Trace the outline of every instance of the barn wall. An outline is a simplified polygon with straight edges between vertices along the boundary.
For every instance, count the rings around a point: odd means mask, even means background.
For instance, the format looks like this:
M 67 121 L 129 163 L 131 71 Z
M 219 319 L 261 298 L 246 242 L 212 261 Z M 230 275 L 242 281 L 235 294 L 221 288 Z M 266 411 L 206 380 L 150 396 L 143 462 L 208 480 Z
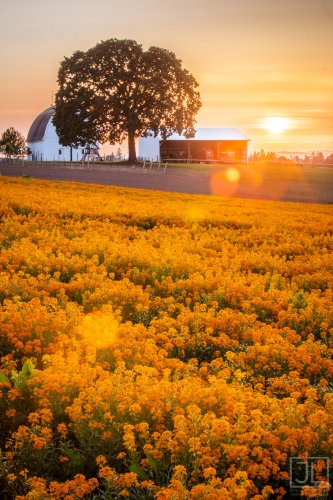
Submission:
M 151 161 L 160 161 L 160 150 L 159 141 L 160 141 L 159 137 L 153 138 L 155 137 L 140 137 L 139 142 L 138 155 L 139 159 Z
M 44 137 L 41 141 L 32 143 L 27 143 L 32 152 L 32 160 L 39 161 L 70 161 L 71 158 L 70 147 L 60 146 L 56 130 L 51 120 L 46 127 Z M 81 147 L 77 148 L 72 147 L 72 161 L 79 161 L 82 159 L 83 155 L 82 151 L 85 149 Z
M 206 140 L 208 141 L 197 140 L 168 140 L 160 143 L 160 155 L 162 160 L 186 161 L 186 160 L 202 162 L 240 163 L 247 163 L 247 141 L 234 140 L 220 141 Z
M 196 160 L 200 161 L 227 162 L 247 163 L 248 159 L 248 141 L 239 139 L 219 140 L 199 140 L 193 139 L 189 140 L 181 139 L 168 139 L 162 142 L 159 137 L 147 137 L 149 138 L 140 137 L 139 142 L 138 155 L 139 159 L 158 161 L 166 160 L 181 160 L 186 161 L 189 157 L 192 161 Z

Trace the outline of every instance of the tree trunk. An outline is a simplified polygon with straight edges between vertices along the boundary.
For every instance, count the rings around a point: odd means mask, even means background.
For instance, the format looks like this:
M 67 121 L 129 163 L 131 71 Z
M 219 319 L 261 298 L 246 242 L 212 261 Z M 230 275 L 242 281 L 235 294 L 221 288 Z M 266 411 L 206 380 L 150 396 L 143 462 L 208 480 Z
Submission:
M 135 140 L 135 136 L 134 132 L 130 132 L 132 131 L 128 132 L 128 154 L 129 154 L 128 158 L 128 162 L 131 163 L 135 163 L 137 160 L 136 153 Z

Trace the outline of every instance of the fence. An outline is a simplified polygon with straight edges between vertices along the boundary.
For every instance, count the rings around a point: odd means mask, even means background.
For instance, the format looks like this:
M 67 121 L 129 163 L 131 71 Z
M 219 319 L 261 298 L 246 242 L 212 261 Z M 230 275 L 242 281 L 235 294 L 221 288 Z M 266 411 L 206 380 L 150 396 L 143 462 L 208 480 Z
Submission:
M 28 161 L 24 158 L 0 158 L 0 164 L 13 165 L 23 165 L 27 163 Z

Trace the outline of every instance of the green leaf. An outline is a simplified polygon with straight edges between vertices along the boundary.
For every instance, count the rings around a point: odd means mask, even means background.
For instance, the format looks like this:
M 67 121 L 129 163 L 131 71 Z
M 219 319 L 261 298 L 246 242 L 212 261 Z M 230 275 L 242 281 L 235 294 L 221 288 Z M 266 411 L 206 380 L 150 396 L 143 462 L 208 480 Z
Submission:
M 156 461 L 151 455 L 147 454 L 147 458 L 151 468 L 156 475 L 158 474 L 158 465 Z
M 24 379 L 23 381 L 15 370 L 11 371 L 12 377 L 14 383 L 14 387 L 22 393 L 24 392 L 26 384 Z
M 137 464 L 132 463 L 129 468 L 130 472 L 132 472 L 136 473 L 140 480 L 148 480 L 150 479 L 148 474 Z
M 29 359 L 23 364 L 22 371 L 22 378 L 25 380 L 29 379 L 33 374 L 34 366 L 31 360 Z
M 0 383 L 9 383 L 9 381 L 7 377 L 1 372 L 0 373 Z

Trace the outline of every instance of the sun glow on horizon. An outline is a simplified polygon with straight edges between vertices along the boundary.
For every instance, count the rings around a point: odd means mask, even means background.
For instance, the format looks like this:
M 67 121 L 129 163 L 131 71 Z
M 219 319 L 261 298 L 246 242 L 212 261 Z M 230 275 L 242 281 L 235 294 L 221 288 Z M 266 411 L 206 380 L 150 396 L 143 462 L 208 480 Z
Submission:
M 278 117 L 268 117 L 263 120 L 262 124 L 263 128 L 267 130 L 273 134 L 278 134 L 287 130 L 291 128 L 291 121 L 289 118 L 280 116 Z

